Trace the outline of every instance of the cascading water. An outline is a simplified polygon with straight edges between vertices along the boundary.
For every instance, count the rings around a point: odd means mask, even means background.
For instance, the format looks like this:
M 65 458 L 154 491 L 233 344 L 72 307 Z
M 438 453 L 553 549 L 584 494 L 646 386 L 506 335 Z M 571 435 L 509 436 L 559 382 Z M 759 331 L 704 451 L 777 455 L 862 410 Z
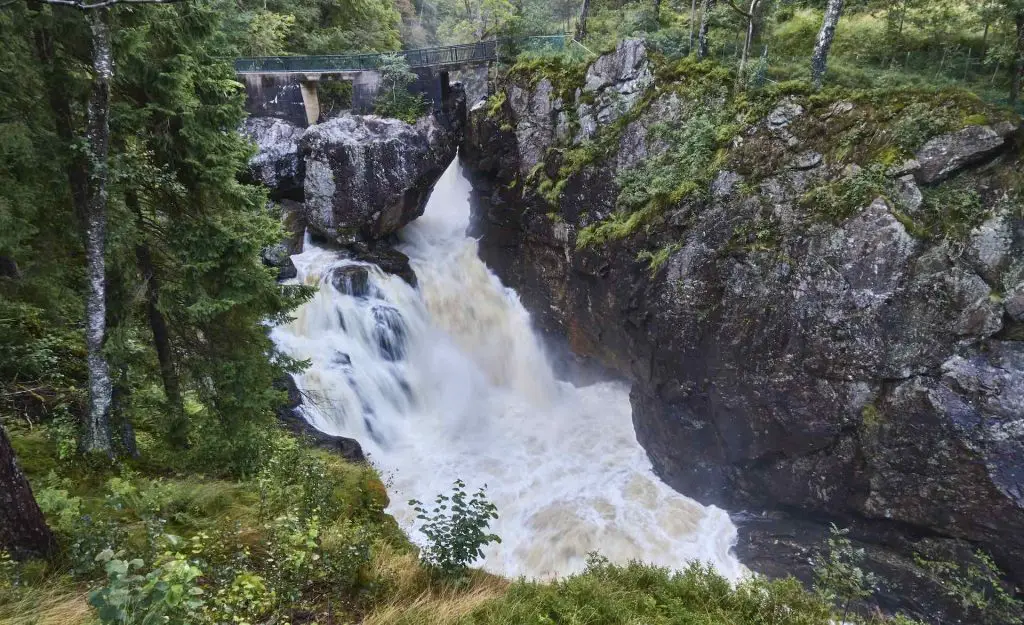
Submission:
M 471 490 L 485 483 L 501 517 L 491 527 L 504 541 L 485 550 L 484 568 L 508 576 L 557 577 L 582 569 L 588 552 L 597 551 L 617 563 L 635 559 L 680 569 L 691 560 L 708 561 L 733 580 L 745 570 L 729 552 L 737 534 L 725 511 L 700 505 L 659 482 L 633 431 L 627 385 L 605 382 L 581 388 L 557 381 L 517 294 L 503 285 L 478 258 L 476 241 L 464 235 L 469 219 L 469 186 L 455 162 L 438 182 L 423 217 L 403 229 L 401 250 L 409 256 L 419 281 L 418 290 L 372 266 L 338 259 L 336 253 L 307 244 L 303 253 L 293 258 L 301 281 L 321 285 L 318 294 L 298 311 L 295 321 L 273 329 L 273 339 L 282 350 L 313 365 L 295 380 L 305 394 L 304 415 L 319 430 L 358 439 L 376 466 L 393 479 L 391 511 L 404 526 L 412 528 L 413 513 L 405 503 L 410 497 L 428 502 L 461 477 Z

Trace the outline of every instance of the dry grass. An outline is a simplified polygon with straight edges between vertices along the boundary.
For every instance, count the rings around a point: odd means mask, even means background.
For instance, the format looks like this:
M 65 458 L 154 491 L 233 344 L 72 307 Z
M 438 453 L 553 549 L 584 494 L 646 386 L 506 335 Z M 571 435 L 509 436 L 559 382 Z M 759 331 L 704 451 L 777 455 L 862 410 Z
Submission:
M 80 588 L 62 584 L 51 586 L 33 587 L 26 590 L 16 599 L 0 604 L 0 625 L 91 625 L 96 623 L 95 614 L 87 602 L 87 593 Z
M 503 595 L 510 583 L 506 579 L 477 570 L 473 570 L 467 583 L 456 587 L 433 580 L 425 569 L 420 566 L 414 554 L 397 552 L 383 545 L 374 556 L 374 573 L 390 581 L 387 601 L 376 607 L 363 621 L 363 625 L 449 625 L 457 622 L 483 604 Z

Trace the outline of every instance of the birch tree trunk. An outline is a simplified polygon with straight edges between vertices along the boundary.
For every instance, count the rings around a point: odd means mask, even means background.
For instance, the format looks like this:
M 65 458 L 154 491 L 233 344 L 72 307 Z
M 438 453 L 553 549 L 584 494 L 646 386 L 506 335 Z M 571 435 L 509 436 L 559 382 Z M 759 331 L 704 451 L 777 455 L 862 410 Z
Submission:
M 829 0 L 826 8 L 822 26 L 817 38 L 811 62 L 811 81 L 814 89 L 820 89 L 827 69 L 828 55 L 833 42 L 837 25 L 841 16 L 843 5 L 843 0 Z
M 702 16 L 698 36 L 698 59 L 703 59 L 707 57 L 709 52 L 709 47 L 708 34 L 710 26 L 710 15 L 718 0 L 703 0 Z
M 86 325 L 85 329 L 89 378 L 89 405 L 83 436 L 83 451 L 112 454 L 111 422 L 109 417 L 112 387 L 108 364 L 103 353 L 106 318 L 105 293 L 105 243 L 109 139 L 110 83 L 114 72 L 107 9 L 88 10 L 88 18 L 92 34 L 93 64 L 92 90 L 87 111 L 87 154 L 89 172 L 86 223 L 87 294 L 86 303 Z
M 749 57 L 749 52 L 753 42 L 755 31 L 755 25 L 759 8 L 760 0 L 752 0 L 749 8 L 746 37 L 744 43 L 738 73 L 737 82 L 741 89 L 745 82 L 745 72 Z
M 17 559 L 51 555 L 55 546 L 54 538 L 34 497 L 30 486 L 16 461 L 13 449 L 2 426 L 0 426 L 0 550 L 5 550 Z

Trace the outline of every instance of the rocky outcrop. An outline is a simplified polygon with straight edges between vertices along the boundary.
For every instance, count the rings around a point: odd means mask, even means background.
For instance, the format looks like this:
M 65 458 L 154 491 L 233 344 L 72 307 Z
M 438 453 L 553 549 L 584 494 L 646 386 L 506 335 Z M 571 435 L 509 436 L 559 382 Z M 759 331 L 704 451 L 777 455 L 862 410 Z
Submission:
M 296 276 L 288 256 L 300 252 L 305 229 L 323 244 L 345 248 L 346 256 L 380 265 L 384 271 L 396 274 L 415 287 L 416 278 L 405 256 L 389 247 L 388 237 L 422 213 L 433 186 L 455 156 L 462 137 L 466 114 L 465 96 L 460 84 L 454 83 L 441 108 L 421 118 L 414 124 L 374 116 L 346 115 L 303 129 L 276 118 L 250 118 L 242 130 L 257 143 L 258 152 L 250 162 L 250 179 L 266 186 L 279 206 L 287 239 L 263 251 L 263 263 L 279 269 L 280 280 Z
M 301 145 L 306 164 L 306 175 L 304 183 L 306 218 L 311 227 L 328 238 L 345 243 L 360 239 L 373 240 L 391 234 L 421 214 L 433 185 L 456 154 L 457 141 L 430 117 L 413 126 L 400 120 L 363 116 L 346 115 L 312 127 L 303 136 Z
M 682 493 L 737 511 L 742 534 L 738 552 L 756 571 L 809 577 L 808 556 L 834 522 L 850 528 L 869 558 L 868 566 L 887 578 L 877 597 L 885 608 L 902 608 L 934 622 L 958 612 L 915 560 L 915 554 L 960 561 L 977 547 L 990 552 L 1015 583 L 1024 582 L 1024 371 L 1021 314 L 1024 271 L 1024 226 L 1009 179 L 1016 164 L 992 160 L 1014 141 L 1009 126 L 970 127 L 933 138 L 887 171 L 874 162 L 862 129 L 884 117 L 868 102 L 852 98 L 830 103 L 794 96 L 772 103 L 742 125 L 715 158 L 717 170 L 689 192 L 647 209 L 633 226 L 620 210 L 618 179 L 670 149 L 665 133 L 653 131 L 658 123 L 678 128 L 707 121 L 699 112 L 728 104 L 712 87 L 699 103 L 689 85 L 708 76 L 685 76 L 660 85 L 640 42 L 626 42 L 591 67 L 573 100 L 557 102 L 553 94 L 573 90 L 543 79 L 500 85 L 506 101 L 472 111 L 462 155 L 474 187 L 474 209 L 484 258 L 519 294 L 542 328 L 566 339 L 571 349 L 629 377 L 635 429 L 659 476 Z M 587 141 L 611 148 L 579 166 L 564 155 Z M 579 234 L 605 225 L 609 234 L 592 245 L 578 245 Z M 611 109 L 584 88 L 605 94 L 633 94 Z M 590 124 L 605 110 L 618 124 Z M 954 216 L 946 203 L 959 201 L 966 207 Z M 853 136 L 851 150 L 834 147 Z
M 299 153 L 299 139 L 306 130 L 282 119 L 266 117 L 249 117 L 244 124 L 241 132 L 257 144 L 257 154 L 249 161 L 249 179 L 268 187 L 273 198 L 279 199 L 285 198 L 302 201 L 305 164 Z
M 377 240 L 395 232 L 421 214 L 434 184 L 455 156 L 461 135 L 461 120 L 465 110 L 464 98 L 460 94 L 449 115 L 432 115 L 421 118 L 414 126 L 400 120 L 366 116 L 346 115 L 309 128 L 300 140 L 300 149 L 306 164 L 304 184 L 306 222 L 319 234 L 344 244 L 357 240 Z
M 937 137 L 927 142 L 917 154 L 917 160 L 920 164 L 917 174 L 918 181 L 925 184 L 938 182 L 969 165 L 982 161 L 1005 146 L 1005 136 L 1017 131 L 1013 124 L 1001 124 L 994 128 L 987 126 L 969 126 L 955 133 Z
M 351 462 L 361 463 L 366 462 L 366 458 L 358 441 L 345 437 L 330 435 L 315 429 L 302 415 L 300 409 L 303 402 L 301 393 L 293 377 L 288 373 L 281 378 L 277 380 L 274 385 L 276 389 L 287 393 L 287 402 L 278 409 L 277 414 L 279 421 L 291 432 L 306 439 L 316 446 L 338 454 L 342 457 Z

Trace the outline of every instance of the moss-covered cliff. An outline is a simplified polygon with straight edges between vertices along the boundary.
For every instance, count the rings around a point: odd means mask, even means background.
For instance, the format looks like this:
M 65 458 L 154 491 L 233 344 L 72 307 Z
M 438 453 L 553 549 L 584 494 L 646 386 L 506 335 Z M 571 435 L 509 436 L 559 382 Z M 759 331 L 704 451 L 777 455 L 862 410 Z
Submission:
M 1024 580 L 1024 225 L 1015 115 L 990 107 L 966 92 L 807 91 L 801 84 L 778 84 L 759 92 L 736 92 L 729 72 L 712 63 L 664 62 L 633 40 L 587 66 L 544 61 L 516 67 L 497 84 L 493 96 L 472 109 L 462 155 L 472 181 L 486 260 L 519 292 L 543 328 L 566 338 L 575 353 L 593 358 L 633 380 L 632 399 L 636 432 L 662 478 L 686 494 L 736 510 L 747 510 L 739 553 L 753 568 L 776 574 L 806 572 L 806 548 L 831 520 L 846 525 L 868 549 L 871 566 L 887 579 L 879 601 L 935 619 L 946 613 L 941 590 L 916 557 L 962 560 L 975 548 L 992 553 L 1016 584 Z

